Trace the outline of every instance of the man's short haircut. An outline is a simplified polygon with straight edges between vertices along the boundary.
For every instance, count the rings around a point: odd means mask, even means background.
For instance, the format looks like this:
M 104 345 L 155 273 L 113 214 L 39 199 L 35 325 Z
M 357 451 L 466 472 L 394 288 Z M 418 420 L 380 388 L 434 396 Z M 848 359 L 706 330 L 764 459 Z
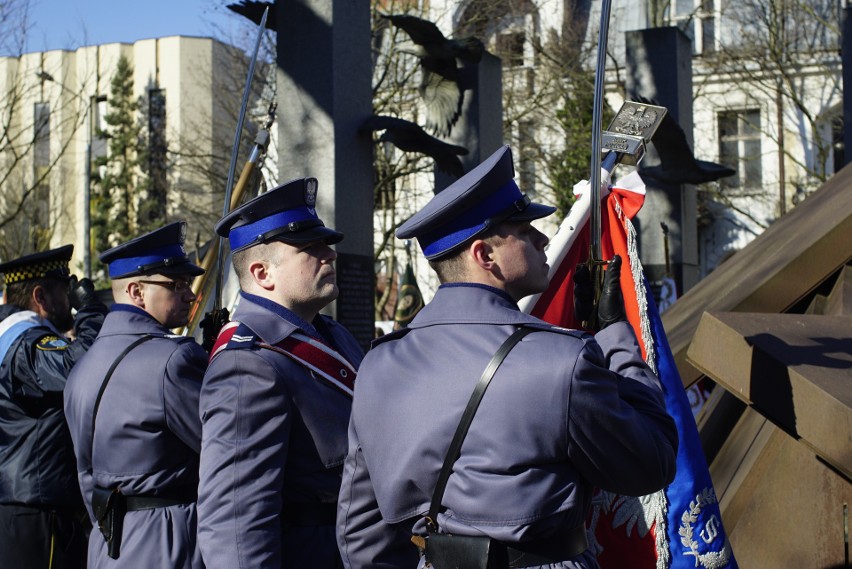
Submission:
M 468 278 L 465 260 L 465 255 L 470 245 L 469 241 L 465 246 L 454 252 L 444 257 L 429 261 L 429 264 L 436 273 L 439 279 L 440 283 L 465 282 Z M 475 238 L 481 240 L 493 245 L 497 245 L 505 239 L 498 233 L 504 222 L 487 230 Z
M 281 254 L 272 248 L 271 243 L 261 243 L 233 253 L 232 258 L 233 266 L 239 280 L 240 286 L 244 291 L 251 281 L 248 267 L 252 262 L 259 261 L 264 261 L 275 264 L 279 262 L 278 256 Z
M 25 310 L 32 310 L 32 295 L 34 290 L 37 286 L 41 286 L 47 289 L 57 286 L 58 282 L 57 279 L 47 278 L 40 278 L 38 279 L 31 279 L 11 284 L 6 285 L 5 292 L 6 302 Z
M 116 295 L 127 290 L 129 283 L 136 279 L 140 277 L 124 277 L 122 278 L 111 279 L 110 284 L 114 295 Z
M 440 283 L 463 282 L 466 278 L 466 274 L 465 256 L 468 248 L 461 248 L 455 252 L 435 260 L 429 260 L 429 264 L 438 276 Z

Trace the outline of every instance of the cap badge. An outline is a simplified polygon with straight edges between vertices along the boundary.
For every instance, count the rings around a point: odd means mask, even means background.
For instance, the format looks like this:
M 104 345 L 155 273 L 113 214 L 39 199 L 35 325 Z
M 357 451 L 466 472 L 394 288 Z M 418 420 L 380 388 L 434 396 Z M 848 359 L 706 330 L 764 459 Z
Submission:
M 312 215 L 316 215 L 314 209 L 316 204 L 317 188 L 317 182 L 313 179 L 308 179 L 305 184 L 304 197 L 305 203 L 309 210 Z

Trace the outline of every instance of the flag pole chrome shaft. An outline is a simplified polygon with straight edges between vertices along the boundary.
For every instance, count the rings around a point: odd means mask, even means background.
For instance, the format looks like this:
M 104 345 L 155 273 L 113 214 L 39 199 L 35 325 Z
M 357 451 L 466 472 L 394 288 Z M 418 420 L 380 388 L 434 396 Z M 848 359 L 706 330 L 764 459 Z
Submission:
M 602 262 L 601 233 L 601 165 L 602 143 L 602 115 L 605 78 L 606 52 L 611 6 L 611 0 L 602 0 L 597 55 L 592 120 L 592 143 L 590 173 L 590 208 L 590 262 Z
M 260 21 L 252 55 L 249 66 L 236 128 L 224 200 L 222 218 L 229 213 L 231 205 L 231 198 L 242 131 L 251 90 L 251 86 L 260 45 L 264 34 L 269 8 L 266 6 Z M 224 251 L 224 240 L 219 236 L 218 241 L 218 254 L 216 258 L 216 284 L 214 300 L 214 310 L 220 310 L 224 275 L 222 258 Z

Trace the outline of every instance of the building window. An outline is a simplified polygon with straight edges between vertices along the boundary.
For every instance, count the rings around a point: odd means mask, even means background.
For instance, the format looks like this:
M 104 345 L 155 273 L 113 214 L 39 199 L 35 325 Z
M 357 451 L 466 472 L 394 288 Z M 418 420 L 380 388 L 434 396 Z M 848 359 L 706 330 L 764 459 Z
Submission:
M 519 178 L 521 191 L 527 194 L 531 199 L 535 199 L 536 195 L 535 174 L 535 161 L 532 159 L 535 153 L 534 149 L 535 143 L 535 133 L 532 121 L 524 121 L 519 124 L 518 131 L 518 142 L 519 154 L 517 159 L 519 166 Z
M 702 0 L 700 9 L 697 15 L 701 28 L 701 53 L 711 53 L 716 51 L 716 22 L 714 0 Z
M 844 117 L 841 112 L 833 117 L 831 122 L 832 130 L 832 155 L 834 168 L 833 169 L 835 173 L 841 170 L 846 163 L 845 154 L 845 142 Z
M 96 95 L 91 98 L 90 136 L 91 146 L 91 158 L 93 162 L 99 158 L 107 156 L 107 138 L 105 134 L 106 124 L 105 117 L 108 111 L 107 106 L 107 95 Z
M 49 166 L 50 158 L 50 108 L 49 103 L 40 102 L 42 103 L 35 103 L 34 110 L 34 164 L 37 176 L 40 168 L 45 168 Z
M 496 53 L 502 60 L 504 65 L 508 67 L 522 67 L 524 64 L 524 48 L 526 37 L 524 31 L 512 31 L 498 34 L 496 38 Z
M 736 175 L 719 180 L 724 187 L 757 188 L 762 187 L 761 142 L 761 132 L 760 111 L 752 109 L 741 111 L 726 111 L 718 113 L 719 158 L 721 163 L 732 168 L 736 171 Z
M 166 97 L 164 89 L 150 88 L 148 92 L 147 111 L 148 119 L 146 161 L 148 184 L 142 200 L 138 206 L 138 222 L 141 228 L 146 230 L 161 224 L 167 213 L 167 191 L 168 187 L 167 174 L 168 170 L 167 157 L 166 124 Z
M 30 225 L 29 238 L 31 247 L 36 251 L 45 249 L 49 247 L 51 231 L 50 212 L 50 188 L 49 184 L 51 127 L 50 122 L 50 103 L 41 102 L 35 103 L 34 110 L 33 167 L 34 189 L 29 208 L 29 221 Z
M 672 23 L 682 29 L 693 42 L 693 53 L 698 54 L 706 54 L 716 51 L 716 16 L 715 0 L 671 0 L 670 11 Z

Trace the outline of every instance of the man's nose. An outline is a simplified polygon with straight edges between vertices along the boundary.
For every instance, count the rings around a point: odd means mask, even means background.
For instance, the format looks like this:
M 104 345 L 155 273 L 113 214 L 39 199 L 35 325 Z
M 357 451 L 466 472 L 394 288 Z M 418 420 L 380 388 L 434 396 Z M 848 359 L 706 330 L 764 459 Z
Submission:
M 549 238 L 543 233 L 537 229 L 533 228 L 536 233 L 536 243 L 539 249 L 544 249 L 549 242 Z
M 323 260 L 326 262 L 332 262 L 336 260 L 338 256 L 336 250 L 326 244 L 325 246 L 327 250 L 325 255 L 323 255 Z

